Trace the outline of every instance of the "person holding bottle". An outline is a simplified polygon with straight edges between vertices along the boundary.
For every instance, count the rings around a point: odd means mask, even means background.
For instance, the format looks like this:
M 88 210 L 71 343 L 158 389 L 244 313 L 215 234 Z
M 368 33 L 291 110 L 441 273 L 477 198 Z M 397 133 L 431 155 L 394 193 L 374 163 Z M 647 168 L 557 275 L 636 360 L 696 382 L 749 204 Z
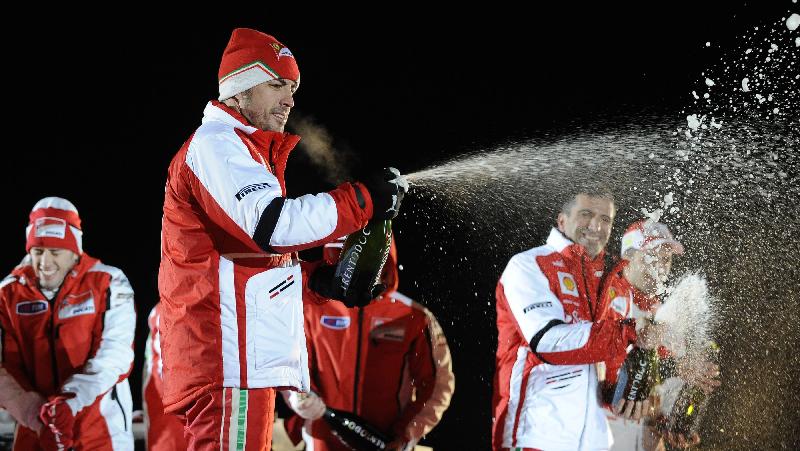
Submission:
M 134 358 L 133 346 L 136 318 L 133 289 L 124 273 L 119 269 L 103 263 L 84 252 L 81 222 L 77 209 L 70 201 L 59 197 L 46 197 L 37 202 L 30 213 L 26 236 L 26 257 L 0 284 L 0 394 L 0 405 L 7 406 L 18 422 L 13 448 L 19 451 L 71 449 L 133 450 L 132 418 L 132 399 L 128 379 Z
M 370 426 L 389 437 L 388 450 L 411 450 L 417 442 L 435 427 L 448 407 L 454 390 L 455 382 L 449 348 L 442 329 L 434 316 L 428 309 L 397 291 L 399 283 L 396 245 L 392 239 L 390 253 L 380 276 L 383 292 L 367 305 L 352 305 L 324 297 L 308 287 L 304 289 L 305 320 L 312 391 L 307 395 L 290 392 L 283 392 L 288 405 L 303 419 L 302 435 L 308 449 L 327 451 L 348 450 L 336 436 L 337 432 L 323 417 L 329 409 L 357 415 Z M 342 242 L 327 244 L 324 249 L 324 263 L 333 265 L 339 259 L 342 246 Z
M 610 276 L 612 281 L 605 295 L 605 317 L 613 319 L 635 318 L 639 324 L 652 317 L 656 310 L 661 304 L 659 296 L 664 294 L 666 283 L 671 272 L 673 257 L 684 254 L 684 246 L 676 239 L 665 224 L 651 220 L 640 220 L 631 224 L 621 238 L 621 255 L 622 259 Z M 618 358 L 597 364 L 604 401 L 616 415 L 609 414 L 608 418 L 615 442 L 613 449 L 624 450 L 656 450 L 662 437 L 654 427 L 656 402 L 651 403 L 652 409 L 643 408 L 644 402 L 621 401 L 616 405 L 610 405 L 619 370 L 623 366 L 625 355 Z M 703 363 L 702 368 L 692 368 L 681 359 L 676 359 L 668 349 L 661 347 L 658 351 L 660 362 L 659 376 L 663 379 L 674 374 L 694 386 L 698 386 L 709 392 L 718 386 L 718 366 L 709 362 Z M 699 444 L 699 435 L 682 436 L 675 434 L 664 434 L 669 445 L 682 447 Z M 644 423 L 627 421 L 633 411 L 641 412 L 641 417 L 646 417 Z
M 493 450 L 586 450 L 609 449 L 612 441 L 603 409 L 598 397 L 598 379 L 594 363 L 625 356 L 630 343 L 652 348 L 659 340 L 659 328 L 647 326 L 637 335 L 634 319 L 603 319 L 601 295 L 609 281 L 604 272 L 604 250 L 609 238 L 616 211 L 614 196 L 604 188 L 578 185 L 565 201 L 545 245 L 514 255 L 504 271 L 496 288 L 498 343 L 493 402 Z
M 370 219 L 391 219 L 397 214 L 405 189 L 398 171 L 379 171 L 362 183 L 344 183 L 330 192 L 287 198 L 284 175 L 290 153 L 300 137 L 284 132 L 301 79 L 294 53 L 272 36 L 253 29 L 235 28 L 222 56 L 218 76 L 219 97 L 205 105 L 202 122 L 173 158 L 168 170 L 162 221 L 162 253 L 158 287 L 162 304 L 161 340 L 165 412 L 181 415 L 189 450 L 269 449 L 273 419 L 274 387 L 289 387 L 303 392 L 309 389 L 305 337 L 302 331 L 302 277 L 295 251 L 318 246 L 364 227 Z

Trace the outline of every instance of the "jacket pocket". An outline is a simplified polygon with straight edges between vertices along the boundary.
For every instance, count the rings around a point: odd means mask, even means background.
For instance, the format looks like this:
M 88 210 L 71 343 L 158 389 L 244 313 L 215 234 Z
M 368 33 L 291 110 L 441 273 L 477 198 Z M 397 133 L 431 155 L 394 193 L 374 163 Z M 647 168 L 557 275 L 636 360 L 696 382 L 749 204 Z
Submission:
M 268 368 L 287 368 L 300 370 L 301 360 L 305 355 L 305 339 L 303 327 L 302 286 L 300 265 L 290 267 L 276 268 L 254 275 L 246 283 L 245 293 L 248 310 L 255 312 L 254 319 L 248 322 L 248 336 L 252 338 L 251 349 L 255 360 L 254 365 L 257 370 Z

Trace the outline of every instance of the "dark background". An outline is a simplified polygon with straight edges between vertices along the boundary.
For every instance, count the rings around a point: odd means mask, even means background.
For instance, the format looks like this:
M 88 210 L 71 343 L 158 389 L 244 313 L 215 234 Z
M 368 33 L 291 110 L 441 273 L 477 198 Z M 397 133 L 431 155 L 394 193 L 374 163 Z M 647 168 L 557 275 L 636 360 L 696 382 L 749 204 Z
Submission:
M 275 35 L 296 55 L 302 76 L 293 114 L 312 119 L 330 132 L 337 148 L 350 150 L 357 157 L 347 160 L 353 176 L 389 164 L 409 173 L 454 156 L 504 142 L 538 136 L 566 134 L 585 123 L 644 110 L 676 112 L 689 101 L 691 88 L 707 65 L 718 57 L 717 50 L 751 27 L 798 9 L 787 0 L 766 2 L 605 2 L 589 6 L 571 2 L 543 7 L 535 3 L 523 11 L 493 3 L 436 14 L 424 7 L 390 5 L 359 10 L 320 10 L 309 5 L 243 4 L 228 9 L 247 9 L 237 16 L 167 16 L 160 11 L 128 8 L 87 12 L 69 11 L 28 12 L 28 20 L 2 30 L 6 65 L 4 215 L 0 262 L 9 271 L 23 256 L 28 211 L 40 197 L 57 195 L 75 202 L 83 221 L 85 251 L 125 271 L 136 290 L 139 316 L 132 387 L 139 387 L 147 314 L 157 299 L 160 219 L 167 165 L 174 154 L 199 123 L 205 103 L 215 97 L 219 58 L 234 26 L 249 26 Z M 438 449 L 473 449 L 489 447 L 490 389 L 495 343 L 493 307 L 486 307 L 502 268 L 487 267 L 485 274 L 475 275 L 476 297 L 443 299 L 417 282 L 459 284 L 458 269 L 427 266 L 425 234 L 400 217 L 394 228 L 400 232 L 401 291 L 426 303 L 441 321 L 452 349 L 458 386 L 450 410 L 427 441 Z M 323 173 L 301 152 L 294 153 L 287 174 L 290 196 L 331 189 Z M 543 235 L 532 241 L 509 243 L 502 256 L 539 244 Z M 135 405 L 140 406 L 140 393 L 134 389 Z

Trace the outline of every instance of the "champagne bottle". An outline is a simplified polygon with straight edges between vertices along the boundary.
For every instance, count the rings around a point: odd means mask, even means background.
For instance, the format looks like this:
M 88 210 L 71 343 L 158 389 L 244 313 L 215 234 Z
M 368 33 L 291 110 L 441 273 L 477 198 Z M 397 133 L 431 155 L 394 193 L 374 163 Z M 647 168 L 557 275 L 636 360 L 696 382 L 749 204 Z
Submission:
M 692 433 L 697 431 L 701 419 L 705 412 L 708 401 L 708 396 L 700 388 L 688 384 L 684 384 L 679 393 L 676 401 L 667 420 L 667 429 L 671 432 L 679 433 L 687 436 Z M 709 360 L 716 363 L 718 351 L 719 351 L 717 344 L 712 341 L 708 343 L 708 348 L 706 354 Z
M 616 406 L 620 400 L 624 399 L 630 401 L 645 401 L 651 394 L 653 389 L 658 382 L 658 364 L 659 358 L 657 349 L 647 349 L 635 347 L 628 355 L 618 374 L 616 386 L 613 397 L 612 405 Z
M 330 427 L 332 432 L 340 441 L 344 445 L 350 449 L 357 451 L 373 451 L 386 450 L 388 444 L 393 440 L 358 416 L 354 414 L 327 407 L 323 416 L 324 419 Z
M 342 300 L 349 305 L 365 305 L 380 294 L 379 281 L 383 267 L 389 255 L 392 237 L 391 220 L 373 220 L 368 223 L 366 227 L 349 235 L 344 243 L 334 275 L 334 288 L 338 293 L 338 299 Z

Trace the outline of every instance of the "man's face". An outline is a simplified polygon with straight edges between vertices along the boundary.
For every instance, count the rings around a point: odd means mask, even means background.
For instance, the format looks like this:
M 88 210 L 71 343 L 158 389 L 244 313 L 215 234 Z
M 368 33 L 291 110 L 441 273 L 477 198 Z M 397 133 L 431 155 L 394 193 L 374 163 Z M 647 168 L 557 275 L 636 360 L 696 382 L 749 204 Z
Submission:
M 249 90 L 236 96 L 241 114 L 249 120 L 252 125 L 262 130 L 282 132 L 288 119 L 291 109 L 294 105 L 293 95 L 299 85 L 295 81 L 284 79 L 275 79 L 255 86 Z
M 671 247 L 667 245 L 660 245 L 653 249 L 637 249 L 628 251 L 631 255 L 625 254 L 630 261 L 625 270 L 625 277 L 637 288 L 645 293 L 653 295 L 661 293 L 664 289 L 667 280 L 671 271 L 673 251 Z
M 78 260 L 77 254 L 67 249 L 44 247 L 32 247 L 29 253 L 31 257 L 34 270 L 39 282 L 39 287 L 48 290 L 54 290 L 59 287 L 68 273 L 74 267 Z
M 591 258 L 597 257 L 604 249 L 609 239 L 616 211 L 615 205 L 612 200 L 604 197 L 597 197 L 580 194 L 575 198 L 575 203 L 568 214 L 564 213 L 559 213 L 557 222 L 559 231 L 572 241 L 584 247 Z

